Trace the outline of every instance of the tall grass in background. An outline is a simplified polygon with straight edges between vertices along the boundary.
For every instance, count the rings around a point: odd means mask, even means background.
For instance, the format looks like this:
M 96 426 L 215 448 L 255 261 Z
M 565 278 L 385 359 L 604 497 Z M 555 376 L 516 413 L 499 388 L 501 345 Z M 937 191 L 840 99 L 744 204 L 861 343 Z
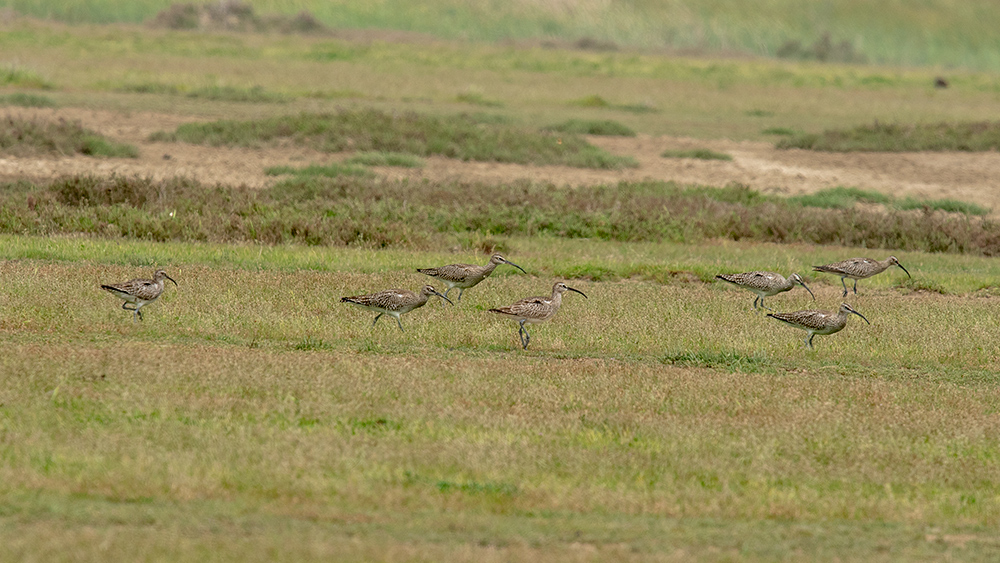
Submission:
M 324 24 L 336 28 L 392 29 L 424 33 L 446 38 L 480 40 L 532 39 L 572 42 L 583 48 L 612 49 L 618 46 L 714 51 L 736 51 L 764 55 L 790 53 L 794 56 L 833 57 L 844 46 L 859 59 L 888 64 L 961 66 L 978 69 L 1000 69 L 1000 12 L 990 0 L 929 0 L 917 3 L 870 3 L 859 0 L 837 0 L 821 3 L 805 3 L 792 0 L 767 0 L 753 3 L 752 10 L 742 3 L 723 3 L 706 0 L 691 0 L 674 2 L 577 0 L 562 2 L 528 2 L 437 0 L 417 3 L 401 0 L 365 2 L 306 0 L 257 0 L 252 3 L 256 12 L 291 15 L 306 10 Z M 172 4 L 171 0 L 4 0 L 0 5 L 22 13 L 74 23 L 144 22 Z

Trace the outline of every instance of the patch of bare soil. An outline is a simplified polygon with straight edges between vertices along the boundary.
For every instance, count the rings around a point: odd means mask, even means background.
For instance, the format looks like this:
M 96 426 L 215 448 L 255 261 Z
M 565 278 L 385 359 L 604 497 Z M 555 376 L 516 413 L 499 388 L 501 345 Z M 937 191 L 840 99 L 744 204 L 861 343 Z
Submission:
M 1000 153 L 828 153 L 799 150 L 776 150 L 770 143 L 641 136 L 633 138 L 591 137 L 589 141 L 615 154 L 634 156 L 640 168 L 623 170 L 597 170 L 555 166 L 539 166 L 461 161 L 431 156 L 423 169 L 377 168 L 385 177 L 496 183 L 524 179 L 563 185 L 585 185 L 632 180 L 654 179 L 720 187 L 735 182 L 766 192 L 793 195 L 814 192 L 828 187 L 847 186 L 874 190 L 900 197 L 912 196 L 923 199 L 951 198 L 980 204 L 1000 213 Z M 116 139 L 138 145 L 141 155 L 139 159 L 103 159 L 81 156 L 54 158 L 16 158 L 0 156 L 0 179 L 49 179 L 70 174 L 120 174 L 165 178 L 185 175 L 203 182 L 266 187 L 277 179 L 263 174 L 266 167 L 282 165 L 298 166 L 342 160 L 347 154 L 328 154 L 301 147 L 282 147 L 262 149 L 215 148 L 177 143 L 150 143 L 145 140 L 154 131 L 171 130 L 189 119 L 171 115 L 144 113 L 123 114 L 95 110 L 7 108 L 7 113 L 50 119 L 77 120 L 89 128 Z M 733 161 L 662 158 L 663 150 L 706 148 L 733 156 Z

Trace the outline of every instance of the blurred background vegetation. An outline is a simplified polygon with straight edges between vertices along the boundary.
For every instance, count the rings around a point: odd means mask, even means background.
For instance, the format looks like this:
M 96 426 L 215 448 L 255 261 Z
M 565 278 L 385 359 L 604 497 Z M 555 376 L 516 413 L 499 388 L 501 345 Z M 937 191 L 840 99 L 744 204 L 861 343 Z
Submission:
M 694 54 L 733 54 L 913 66 L 961 67 L 976 70 L 1000 69 L 1000 12 L 990 0 L 939 0 L 866 2 L 859 0 L 834 0 L 823 2 L 768 0 L 749 3 L 712 0 L 485 0 L 474 2 L 443 0 L 416 2 L 405 0 L 375 0 L 358 3 L 344 0 L 256 0 L 252 3 L 218 2 L 210 4 L 215 10 L 229 10 L 229 25 L 244 26 L 247 7 L 258 17 L 258 24 L 272 23 L 275 30 L 372 29 L 412 32 L 440 38 L 486 41 L 546 42 L 598 50 L 632 49 L 673 50 Z M 190 18 L 190 8 L 167 0 L 4 0 L 0 5 L 22 14 L 72 23 L 139 23 L 155 21 L 190 27 L 198 18 Z

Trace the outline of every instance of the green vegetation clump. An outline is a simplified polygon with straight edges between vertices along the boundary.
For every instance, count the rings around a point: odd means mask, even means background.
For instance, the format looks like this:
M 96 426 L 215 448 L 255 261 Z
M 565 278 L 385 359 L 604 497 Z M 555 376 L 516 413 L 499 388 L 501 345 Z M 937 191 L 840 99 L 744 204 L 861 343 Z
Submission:
M 42 78 L 36 72 L 12 64 L 0 67 L 0 86 L 16 86 L 26 88 L 31 88 L 49 90 L 55 88 L 50 82 Z
M 847 209 L 853 207 L 858 203 L 882 204 L 887 205 L 894 199 L 880 192 L 844 187 L 836 187 L 818 191 L 812 194 L 789 197 L 789 201 L 805 206 L 832 209 Z
M 152 94 L 165 94 L 176 95 L 181 93 L 182 89 L 175 85 L 156 82 L 143 82 L 139 83 L 129 83 L 117 88 L 116 91 L 129 93 Z
M 920 209 L 930 211 L 940 211 L 977 216 L 986 216 L 991 210 L 970 202 L 964 202 L 950 199 L 934 200 L 919 200 L 912 198 L 898 199 L 875 191 L 863 190 L 857 188 L 835 187 L 808 194 L 788 198 L 789 201 L 803 206 L 831 209 L 846 209 L 854 207 L 858 203 L 879 204 L 901 210 L 909 210 Z
M 843 152 L 862 151 L 892 152 L 929 151 L 977 151 L 1000 150 L 1000 122 L 979 122 L 945 123 L 910 125 L 877 122 L 846 130 L 828 130 L 820 134 L 798 134 L 775 144 L 779 148 L 797 148 L 821 151 Z
M 16 93 L 7 95 L 0 96 L 0 105 L 43 108 L 44 107 L 57 107 L 55 101 L 48 97 L 34 94 L 22 93 Z
M 139 150 L 133 145 L 112 141 L 97 133 L 84 128 L 80 123 L 64 121 L 51 122 L 41 120 L 20 118 L 9 115 L 0 120 L 0 152 L 17 156 L 82 154 L 92 156 L 137 158 Z
M 205 99 L 215 101 L 243 102 L 256 103 L 286 103 L 290 100 L 289 96 L 266 91 L 262 86 L 255 86 L 248 88 L 244 88 L 229 86 L 209 86 L 195 89 L 187 93 L 187 97 Z
M 247 241 L 270 244 L 346 245 L 428 247 L 456 234 L 479 239 L 539 235 L 571 239 L 692 242 L 721 239 L 784 243 L 800 242 L 1000 256 L 1000 224 L 952 214 L 856 209 L 815 209 L 775 196 L 766 196 L 744 186 L 706 188 L 662 182 L 624 182 L 611 186 L 562 187 L 524 182 L 501 186 L 473 183 L 394 180 L 340 174 L 333 178 L 321 175 L 296 175 L 262 191 L 244 187 L 206 186 L 187 178 L 159 181 L 143 178 L 74 176 L 41 185 L 27 183 L 9 184 L 0 190 L 0 232 L 38 234 L 75 233 L 156 240 L 236 242 Z M 604 276 L 600 270 L 592 271 L 594 277 Z
M 700 148 L 702 149 L 680 150 L 667 150 L 661 153 L 661 157 L 670 158 L 690 158 L 708 160 L 717 160 L 732 161 L 732 156 L 728 154 L 715 151 L 708 149 Z
M 332 163 L 325 165 L 312 165 L 301 168 L 296 168 L 288 166 L 279 166 L 267 168 L 264 172 L 269 175 L 291 175 L 300 177 L 319 176 L 334 178 L 341 176 L 352 176 L 371 177 L 375 174 L 366 168 L 359 166 L 352 166 L 348 164 Z
M 636 137 L 636 132 L 630 128 L 616 121 L 608 120 L 589 120 L 571 119 L 564 122 L 543 128 L 543 130 L 563 133 L 597 135 Z
M 175 133 L 155 133 L 150 140 L 169 141 L 178 140 L 191 143 L 218 146 L 256 147 L 283 140 L 287 140 L 328 152 L 337 152 L 349 150 L 399 152 L 421 156 L 438 155 L 465 160 L 508 162 L 527 164 L 559 164 L 579 167 L 612 169 L 638 166 L 633 158 L 612 155 L 576 136 L 557 136 L 501 124 L 484 123 L 466 115 L 438 117 L 409 112 L 396 114 L 370 109 L 317 114 L 306 113 L 248 121 L 221 121 L 180 125 Z
M 769 127 L 771 128 L 766 128 L 761 131 L 761 134 L 767 135 L 784 136 L 792 136 L 796 134 L 796 131 L 792 129 L 784 127 Z
M 636 104 L 612 104 L 602 97 L 595 94 L 571 101 L 570 105 L 578 106 L 586 108 L 606 108 L 635 113 L 654 113 L 659 111 L 654 107 L 644 103 Z
M 394 152 L 372 151 L 365 151 L 353 155 L 345 160 L 343 164 L 356 164 L 368 166 L 385 166 L 409 168 L 421 168 L 425 165 L 425 161 L 421 158 L 411 154 Z
M 501 102 L 484 98 L 481 94 L 475 93 L 464 93 L 456 96 L 456 100 L 460 102 L 476 105 L 487 107 L 502 107 L 503 105 Z

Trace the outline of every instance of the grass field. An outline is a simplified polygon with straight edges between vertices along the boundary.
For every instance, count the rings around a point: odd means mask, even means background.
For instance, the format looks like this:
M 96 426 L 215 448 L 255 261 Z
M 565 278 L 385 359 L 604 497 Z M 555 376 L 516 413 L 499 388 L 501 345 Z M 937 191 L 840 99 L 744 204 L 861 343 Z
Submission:
M 557 41 L 602 50 L 630 47 L 776 55 L 825 59 L 852 57 L 881 64 L 957 66 L 997 70 L 1000 66 L 995 29 L 1000 23 L 994 6 L 988 1 L 931 0 L 914 5 L 899 3 L 881 5 L 876 8 L 857 0 L 839 0 L 815 6 L 784 0 L 756 1 L 750 14 L 741 6 L 702 0 L 679 2 L 600 2 L 593 0 L 574 0 L 558 3 L 489 1 L 472 4 L 455 0 L 437 0 L 416 5 L 402 0 L 383 0 L 369 3 L 274 0 L 253 1 L 256 14 L 294 14 L 304 9 L 331 28 L 386 29 L 429 34 L 440 38 L 494 41 L 513 40 Z M 3 5 L 29 15 L 79 23 L 144 22 L 175 2 L 171 0 L 72 0 L 55 3 L 41 0 L 4 0 Z
M 45 96 L 57 104 L 138 112 L 153 111 L 216 119 L 241 120 L 309 112 L 334 112 L 341 108 L 420 112 L 445 116 L 472 112 L 506 120 L 515 125 L 549 126 L 572 120 L 614 121 L 638 133 L 773 140 L 761 131 L 778 128 L 812 133 L 879 122 L 900 124 L 978 121 L 994 113 L 996 80 L 991 73 L 956 69 L 948 72 L 951 87 L 942 91 L 932 86 L 938 67 L 904 68 L 791 61 L 665 57 L 655 53 L 605 52 L 449 42 L 361 42 L 332 38 L 201 33 L 129 27 L 69 26 L 27 20 L 0 37 L 7 87 L 28 90 L 44 88 Z M 501 105 L 485 106 L 460 101 L 459 95 L 478 95 Z
M 406 332 L 338 302 L 338 296 L 395 286 L 415 288 L 428 280 L 413 268 L 457 259 L 483 261 L 472 255 L 284 247 L 185 245 L 7 237 L 1 246 L 2 424 L 3 557 L 58 559 L 71 552 L 106 558 L 175 559 L 319 559 L 335 553 L 348 560 L 665 558 L 678 550 L 695 559 L 789 560 L 804 552 L 821 560 L 852 553 L 862 559 L 991 558 L 1000 550 L 996 375 L 1000 350 L 992 332 L 1000 311 L 978 286 L 996 280 L 996 265 L 985 259 L 909 254 L 899 256 L 917 279 L 937 279 L 950 295 L 910 292 L 897 272 L 864 281 L 854 303 L 874 324 L 855 323 L 806 350 L 798 332 L 751 313 L 749 293 L 692 281 L 574 281 L 591 299 L 567 299 L 555 321 L 534 328 L 531 349 L 520 351 L 514 324 L 490 317 L 485 309 L 540 291 L 570 263 L 654 262 L 691 270 L 734 271 L 753 266 L 786 270 L 844 255 L 845 249 L 777 246 L 621 244 L 534 239 L 510 240 L 510 253 L 531 275 L 501 270 L 452 308 L 435 302 L 402 318 Z M 136 325 L 97 284 L 146 273 L 156 263 L 178 280 Z M 839 302 L 839 282 L 807 275 L 823 306 Z M 812 305 L 804 291 L 771 299 L 777 309 Z
M 842 0 L 817 8 L 775 0 L 747 9 L 707 2 L 416 3 L 254 2 L 258 14 L 310 11 L 327 26 L 426 32 L 436 37 L 365 32 L 310 36 L 140 28 L 169 1 L 7 0 L 2 5 L 60 21 L 7 20 L 0 36 L 0 105 L 10 108 L 0 132 L 0 157 L 41 167 L 68 160 L 90 169 L 61 178 L 5 177 L 0 185 L 0 561 L 996 561 L 1000 556 L 1000 263 L 1000 227 L 989 209 L 953 199 L 908 197 L 845 184 L 794 198 L 741 185 L 711 187 L 650 179 L 575 185 L 537 180 L 391 179 L 385 169 L 427 170 L 445 158 L 482 169 L 510 162 L 612 169 L 637 162 L 597 148 L 596 134 L 643 145 L 665 134 L 733 143 L 733 162 L 704 160 L 727 153 L 652 152 L 689 158 L 691 166 L 730 166 L 744 158 L 738 143 L 857 134 L 900 143 L 910 134 L 958 137 L 938 150 L 964 150 L 969 126 L 997 115 L 996 9 L 986 3 L 943 0 L 877 9 Z M 845 299 L 868 318 L 804 347 L 805 334 L 752 311 L 753 294 L 714 280 L 715 274 L 765 269 L 802 275 L 817 298 L 799 289 L 767 299 L 774 310 L 834 309 L 842 300 L 840 279 L 810 268 L 856 255 L 883 259 L 892 254 L 904 265 L 864 281 Z M 483 263 L 496 250 L 528 271 L 503 266 L 453 307 L 437 299 L 394 322 L 339 302 L 341 296 L 437 283 L 415 269 L 457 262 Z M 115 173 L 127 162 L 187 158 L 211 145 L 227 147 L 224 159 L 253 159 L 268 151 L 294 151 L 263 188 L 184 176 L 161 179 Z M 569 294 L 554 320 L 530 327 L 531 346 L 522 351 L 515 324 L 487 312 L 526 296 L 547 294 L 560 279 L 588 295 Z M 160 266 L 175 279 L 139 322 L 99 285 L 149 275 Z M 141 116 L 135 132 L 115 123 L 100 133 L 60 118 L 67 110 Z M 854 62 L 816 61 L 823 52 L 850 54 Z

